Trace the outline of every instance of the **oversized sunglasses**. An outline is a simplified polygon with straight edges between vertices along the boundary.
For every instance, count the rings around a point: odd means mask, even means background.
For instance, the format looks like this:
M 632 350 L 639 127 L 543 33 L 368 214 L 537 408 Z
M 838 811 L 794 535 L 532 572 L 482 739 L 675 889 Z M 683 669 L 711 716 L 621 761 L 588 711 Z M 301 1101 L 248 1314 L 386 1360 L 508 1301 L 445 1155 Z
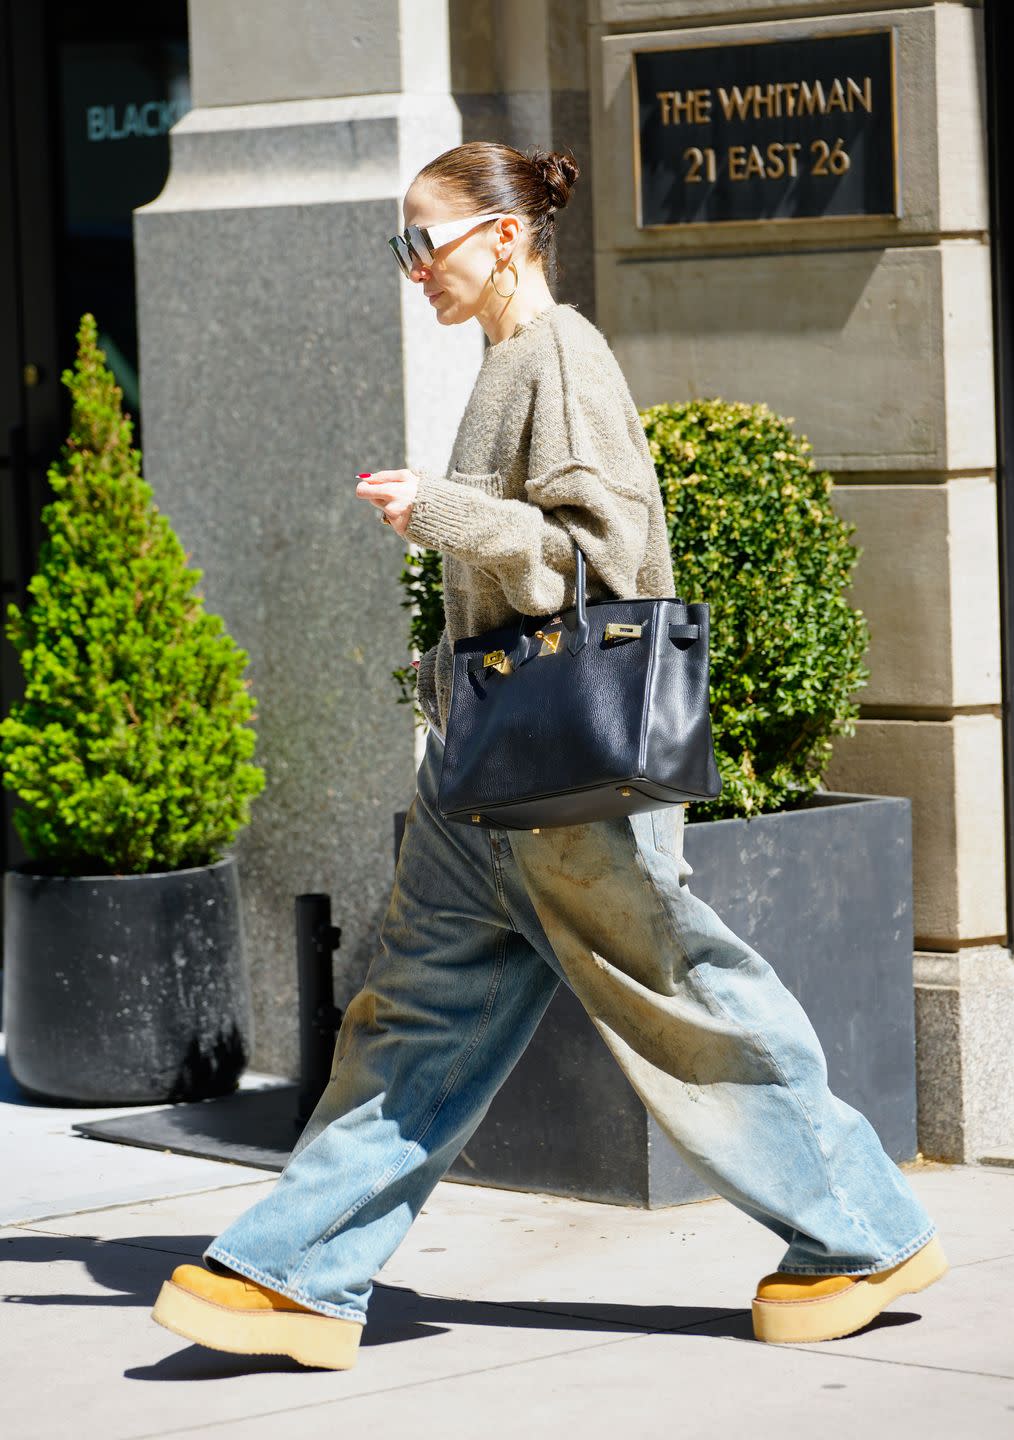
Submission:
M 512 212 L 498 212 L 453 220 L 425 226 L 408 225 L 402 235 L 391 236 L 388 243 L 404 275 L 410 279 L 414 264 L 431 265 L 437 249 L 455 239 L 459 238 L 478 225 L 502 218 Z

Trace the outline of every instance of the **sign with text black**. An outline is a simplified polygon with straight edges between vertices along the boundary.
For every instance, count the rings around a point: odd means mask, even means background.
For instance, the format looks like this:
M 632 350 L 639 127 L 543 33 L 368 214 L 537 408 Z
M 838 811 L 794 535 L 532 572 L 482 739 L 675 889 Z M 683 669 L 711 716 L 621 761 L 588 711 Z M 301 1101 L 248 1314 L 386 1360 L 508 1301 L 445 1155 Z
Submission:
M 894 79 L 894 35 L 890 29 L 784 40 L 633 52 L 633 74 L 635 203 L 639 228 L 736 222 L 898 214 Z

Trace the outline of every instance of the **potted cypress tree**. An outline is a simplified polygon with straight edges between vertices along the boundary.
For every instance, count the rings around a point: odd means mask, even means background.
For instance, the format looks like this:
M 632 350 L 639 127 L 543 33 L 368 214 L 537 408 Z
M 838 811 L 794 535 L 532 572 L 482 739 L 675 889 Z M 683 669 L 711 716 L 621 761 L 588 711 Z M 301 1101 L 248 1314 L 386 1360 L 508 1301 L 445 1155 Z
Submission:
M 716 801 L 688 805 L 684 853 L 695 870 L 689 885 L 767 959 L 802 1003 L 822 1042 L 833 1092 L 868 1115 L 894 1159 L 912 1158 L 916 1151 L 911 886 L 910 809 L 907 799 L 830 794 L 820 786 L 835 736 L 851 734 L 858 714 L 855 694 L 866 681 L 867 623 L 846 594 L 859 552 L 832 504 L 833 477 L 814 466 L 809 442 L 765 405 L 699 400 L 641 410 L 666 512 L 677 593 L 710 606 L 712 732 L 724 789 Z M 677 1154 L 616 1068 L 577 1001 L 561 986 L 529 1048 L 450 1174 L 455 1178 L 649 1206 L 703 1198 L 710 1193 Z M 437 641 L 444 622 L 439 589 L 439 558 L 426 551 L 406 556 L 402 580 L 414 609 L 410 640 L 421 652 Z M 410 697 L 415 671 L 395 672 L 404 699 Z
M 15 1080 L 31 1096 L 73 1104 L 128 1104 L 200 1099 L 233 1091 L 248 1060 L 253 1033 L 236 862 L 227 847 L 249 818 L 250 801 L 264 787 L 264 771 L 253 762 L 255 701 L 242 674 L 248 660 L 193 589 L 199 577 L 141 475 L 141 453 L 132 446 L 133 425 L 98 343 L 94 316 L 85 314 L 78 329 L 76 366 L 61 375 L 72 396 L 71 434 L 47 476 L 54 496 L 42 513 L 46 533 L 24 611 L 10 604 L 5 630 L 23 666 L 24 694 L 0 724 L 1 780 L 20 800 L 13 819 L 27 859 L 6 872 L 4 899 L 4 1008 L 8 1061 Z

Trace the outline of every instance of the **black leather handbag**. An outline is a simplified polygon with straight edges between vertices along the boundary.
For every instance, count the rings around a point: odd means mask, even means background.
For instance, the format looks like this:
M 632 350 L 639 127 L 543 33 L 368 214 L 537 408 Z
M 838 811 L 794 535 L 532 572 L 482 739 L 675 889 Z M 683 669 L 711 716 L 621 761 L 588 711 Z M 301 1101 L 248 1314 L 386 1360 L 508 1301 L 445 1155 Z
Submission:
M 714 756 L 709 707 L 709 607 L 703 603 L 686 604 L 679 598 L 586 600 L 586 558 L 576 545 L 576 606 L 552 616 L 533 618 L 454 642 L 452 688 L 438 796 L 439 807 L 446 820 L 511 829 L 532 829 L 585 823 L 718 796 L 722 787 Z

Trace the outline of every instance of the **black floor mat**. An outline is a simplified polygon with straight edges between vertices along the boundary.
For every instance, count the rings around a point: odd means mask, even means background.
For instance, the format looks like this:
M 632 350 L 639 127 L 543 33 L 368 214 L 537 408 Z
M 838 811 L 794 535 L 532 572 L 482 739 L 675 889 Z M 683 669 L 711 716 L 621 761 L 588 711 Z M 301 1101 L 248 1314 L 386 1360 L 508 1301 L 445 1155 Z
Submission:
M 71 1129 L 91 1138 L 273 1170 L 281 1171 L 304 1125 L 296 1123 L 298 1085 L 293 1084 L 260 1090 L 241 1091 L 229 1096 L 192 1103 L 181 1103 L 157 1111 L 73 1124 Z

